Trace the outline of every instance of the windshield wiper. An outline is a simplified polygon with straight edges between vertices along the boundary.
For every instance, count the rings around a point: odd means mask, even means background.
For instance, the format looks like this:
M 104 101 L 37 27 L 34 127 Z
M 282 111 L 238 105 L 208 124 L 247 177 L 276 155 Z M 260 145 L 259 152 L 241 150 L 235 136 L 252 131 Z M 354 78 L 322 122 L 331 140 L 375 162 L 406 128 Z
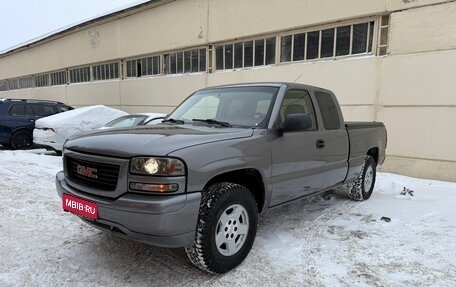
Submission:
M 224 127 L 232 127 L 232 125 L 230 123 L 226 122 L 218 121 L 214 119 L 192 119 L 192 121 L 197 122 L 204 122 L 210 124 L 216 124 L 220 125 Z
M 165 119 L 161 122 L 164 123 L 182 124 L 184 124 L 186 123 L 182 120 L 181 120 L 170 118 L 166 119 Z

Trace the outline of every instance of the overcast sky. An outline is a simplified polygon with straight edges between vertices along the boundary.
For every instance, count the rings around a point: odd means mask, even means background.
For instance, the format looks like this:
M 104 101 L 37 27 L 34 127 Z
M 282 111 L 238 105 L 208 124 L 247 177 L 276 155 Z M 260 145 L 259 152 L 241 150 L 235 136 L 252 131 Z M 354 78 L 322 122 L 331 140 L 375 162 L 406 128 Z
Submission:
M 58 29 L 102 14 L 144 2 L 146 0 L 38 0 L 14 0 L 10 1 L 6 0 L 0 0 L 1 5 L 0 28 L 0 52 L 9 48 L 28 41 Z

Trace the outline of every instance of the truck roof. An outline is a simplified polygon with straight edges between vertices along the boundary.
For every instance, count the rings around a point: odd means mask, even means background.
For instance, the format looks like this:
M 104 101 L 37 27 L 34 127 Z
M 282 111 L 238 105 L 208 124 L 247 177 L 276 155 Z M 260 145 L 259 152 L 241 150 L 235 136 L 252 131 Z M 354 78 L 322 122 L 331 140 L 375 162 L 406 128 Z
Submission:
M 215 86 L 207 87 L 200 90 L 207 90 L 221 88 L 247 87 L 256 87 L 254 86 L 263 87 L 277 87 L 286 86 L 290 88 L 296 88 L 317 90 L 328 91 L 330 90 L 328 90 L 320 87 L 309 85 L 297 83 L 287 82 L 249 82 L 245 83 L 240 83 L 230 84 Z

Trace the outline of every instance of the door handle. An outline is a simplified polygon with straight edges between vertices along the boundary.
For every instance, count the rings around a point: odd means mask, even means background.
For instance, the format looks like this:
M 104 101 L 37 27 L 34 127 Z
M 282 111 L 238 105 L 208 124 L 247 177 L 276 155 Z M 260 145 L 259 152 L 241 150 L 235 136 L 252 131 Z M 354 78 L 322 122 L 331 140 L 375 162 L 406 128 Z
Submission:
M 324 140 L 319 139 L 319 140 L 316 141 L 316 147 L 317 149 L 321 149 L 325 147 L 325 143 Z

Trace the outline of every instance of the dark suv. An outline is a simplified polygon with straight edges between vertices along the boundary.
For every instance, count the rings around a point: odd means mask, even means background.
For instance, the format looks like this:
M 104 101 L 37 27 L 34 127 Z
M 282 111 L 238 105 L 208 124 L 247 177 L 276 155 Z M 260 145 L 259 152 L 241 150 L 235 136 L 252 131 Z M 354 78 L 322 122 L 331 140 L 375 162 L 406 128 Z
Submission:
M 0 144 L 7 147 L 11 147 L 14 149 L 22 149 L 31 148 L 33 145 L 33 132 L 35 120 L 44 117 L 73 109 L 73 108 L 60 102 L 43 100 L 27 99 L 0 99 Z

